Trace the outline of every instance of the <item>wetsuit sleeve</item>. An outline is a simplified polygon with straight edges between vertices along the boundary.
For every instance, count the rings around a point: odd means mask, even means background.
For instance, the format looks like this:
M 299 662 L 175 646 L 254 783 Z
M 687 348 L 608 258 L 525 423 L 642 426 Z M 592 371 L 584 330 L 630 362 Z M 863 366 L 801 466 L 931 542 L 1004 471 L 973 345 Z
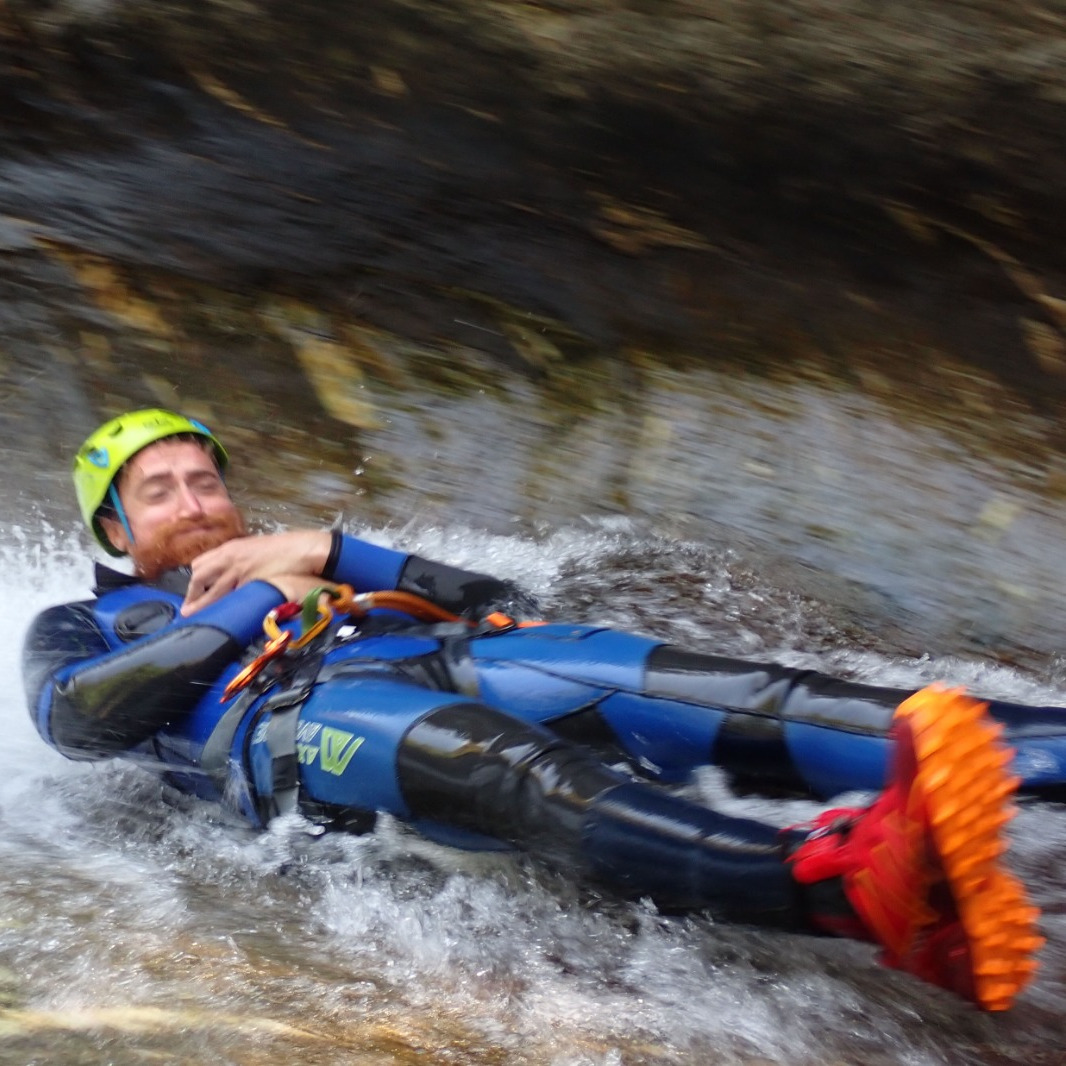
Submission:
M 517 617 L 528 618 L 537 616 L 538 606 L 534 598 L 515 584 L 484 574 L 447 565 L 371 544 L 353 537 L 335 533 L 333 546 L 323 574 L 325 578 L 352 585 L 359 592 L 397 590 L 416 594 L 452 612 L 470 617 L 477 617 L 494 610 L 502 610 Z
M 32 716 L 44 739 L 69 758 L 104 758 L 135 746 L 190 711 L 228 665 L 239 658 L 247 645 L 260 634 L 263 615 L 284 599 L 276 588 L 263 582 L 251 582 L 189 618 L 181 618 L 152 634 L 112 650 L 91 602 L 46 609 L 31 625 L 23 650 L 23 673 Z

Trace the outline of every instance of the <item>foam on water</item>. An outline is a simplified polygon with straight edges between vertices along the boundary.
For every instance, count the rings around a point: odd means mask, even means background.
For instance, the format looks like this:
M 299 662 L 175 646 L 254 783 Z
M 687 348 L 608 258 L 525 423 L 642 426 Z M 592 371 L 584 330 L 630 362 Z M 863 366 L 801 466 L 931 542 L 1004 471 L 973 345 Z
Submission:
M 45 605 L 88 595 L 91 560 L 81 537 L 41 527 L 6 530 L 0 582 L 8 608 L 0 660 L 0 865 L 0 1002 L 54 1021 L 64 1061 L 76 1061 L 106 1038 L 109 1061 L 134 1063 L 140 1053 L 163 1046 L 177 1063 L 206 1054 L 250 1063 L 271 1061 L 281 1037 L 262 1027 L 284 1025 L 289 1049 L 314 1046 L 316 1063 L 349 1062 L 357 1052 L 413 1061 L 428 1046 L 457 1061 L 593 1066 L 644 1063 L 955 1063 L 960 1050 L 1040 1040 L 1063 1009 L 1066 932 L 1057 899 L 1066 863 L 1066 822 L 1059 808 L 1025 808 L 1014 827 L 1017 864 L 1049 911 L 1045 975 L 1008 1019 L 989 1020 L 904 976 L 878 969 L 870 946 L 717 925 L 705 918 L 666 919 L 647 906 L 603 900 L 509 855 L 470 855 L 431 845 L 387 819 L 371 837 L 316 837 L 299 818 L 283 819 L 261 834 L 223 823 L 210 809 L 174 797 L 145 772 L 117 763 L 100 766 L 67 763 L 40 742 L 25 711 L 17 655 L 30 617 Z M 585 577 L 619 589 L 601 599 L 602 615 L 620 624 L 632 607 L 626 569 L 641 558 L 664 579 L 704 567 L 679 617 L 662 622 L 712 644 L 722 631 L 722 618 L 703 619 L 694 607 L 726 597 L 730 553 L 645 539 L 625 523 L 525 537 L 499 537 L 462 529 L 363 531 L 379 541 L 516 579 L 553 605 L 591 610 L 581 597 Z M 934 663 L 834 648 L 790 647 L 785 623 L 775 627 L 784 657 L 904 686 L 950 674 L 1008 697 L 1061 698 L 1061 691 L 1005 668 L 957 661 Z M 723 777 L 711 769 L 691 786 L 708 803 L 783 826 L 817 810 L 811 803 L 734 796 Z M 740 596 L 767 621 L 803 623 L 787 590 L 755 585 Z M 0 1033 L 0 1062 L 19 1060 L 18 1021 L 13 1038 Z M 127 1020 L 88 1024 L 86 1011 Z M 749 647 L 760 640 L 754 627 L 739 642 Z

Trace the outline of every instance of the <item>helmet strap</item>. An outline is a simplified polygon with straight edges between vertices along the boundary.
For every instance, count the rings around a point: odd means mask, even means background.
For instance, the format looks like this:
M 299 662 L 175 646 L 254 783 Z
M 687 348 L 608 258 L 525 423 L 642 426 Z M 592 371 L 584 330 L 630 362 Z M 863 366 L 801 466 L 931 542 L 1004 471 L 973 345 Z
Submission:
M 109 494 L 112 504 L 130 544 L 134 544 L 134 537 L 123 506 L 113 481 L 109 487 Z

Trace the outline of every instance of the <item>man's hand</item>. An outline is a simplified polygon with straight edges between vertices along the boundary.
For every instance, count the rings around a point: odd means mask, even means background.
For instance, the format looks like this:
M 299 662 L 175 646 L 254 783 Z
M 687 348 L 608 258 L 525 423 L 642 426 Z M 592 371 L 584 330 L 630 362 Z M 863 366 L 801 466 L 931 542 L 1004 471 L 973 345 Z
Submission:
M 299 574 L 288 574 L 284 575 L 276 575 L 266 580 L 280 591 L 287 601 L 303 603 L 308 594 L 317 588 L 321 590 L 334 590 L 337 586 L 330 582 L 326 582 L 320 577 L 316 577 Z M 319 603 L 325 602 L 320 598 Z
M 188 591 L 180 612 L 184 617 L 193 614 L 237 588 L 253 580 L 264 580 L 273 584 L 289 599 L 297 601 L 322 582 L 320 575 L 328 557 L 332 541 L 330 532 L 303 530 L 276 534 L 241 537 L 205 552 L 192 562 Z

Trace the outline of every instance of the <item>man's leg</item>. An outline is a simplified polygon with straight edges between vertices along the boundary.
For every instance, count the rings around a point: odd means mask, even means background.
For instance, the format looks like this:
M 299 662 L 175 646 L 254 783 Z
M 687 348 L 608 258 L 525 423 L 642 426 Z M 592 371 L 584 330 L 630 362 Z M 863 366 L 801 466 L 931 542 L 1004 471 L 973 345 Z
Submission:
M 689 716 L 693 705 L 712 704 L 716 726 L 708 759 L 747 783 L 778 782 L 787 787 L 799 787 L 827 797 L 853 790 L 881 790 L 887 779 L 893 747 L 887 741 L 897 706 L 915 693 L 913 689 L 901 689 L 841 680 L 820 673 L 708 655 L 662 645 L 653 650 L 647 660 L 645 690 L 652 698 L 675 698 Z M 1034 707 L 1002 701 L 985 701 L 989 716 L 1003 727 L 1003 740 L 1015 750 L 1012 771 L 1025 791 L 1066 787 L 1066 708 Z
M 1001 835 L 1014 782 L 1003 770 L 1009 756 L 977 703 L 956 693 L 921 693 L 902 707 L 893 734 L 897 749 L 890 786 L 870 809 L 827 812 L 815 825 L 782 832 L 758 822 L 723 815 L 614 772 L 581 747 L 480 703 L 452 703 L 422 717 L 403 736 L 396 753 L 397 785 L 414 819 L 435 820 L 507 841 L 559 868 L 633 898 L 648 897 L 669 910 L 706 910 L 723 919 L 857 937 L 881 944 L 885 963 L 946 988 L 989 1010 L 1006 1009 L 1036 969 L 1032 957 L 1043 941 L 1035 932 L 1036 913 L 1021 887 L 1003 868 Z
M 869 809 L 827 811 L 806 829 L 811 832 L 789 855 L 797 880 L 817 892 L 833 885 L 842 889 L 848 906 L 815 908 L 814 922 L 828 932 L 870 940 L 883 946 L 882 962 L 955 992 L 987 1010 L 1006 1010 L 1036 970 L 1035 954 L 1044 943 L 1035 926 L 1040 914 L 1029 902 L 1022 885 L 1005 870 L 1001 857 L 1006 848 L 1001 831 L 1011 814 L 1008 802 L 1018 782 L 1004 771 L 1011 752 L 997 741 L 1001 728 L 985 716 L 983 705 L 955 690 L 932 688 L 918 692 L 898 708 L 892 732 L 895 742 L 889 786 Z
M 469 642 L 480 697 L 526 720 L 547 724 L 562 737 L 625 756 L 649 776 L 671 783 L 685 779 L 696 766 L 720 765 L 736 779 L 757 788 L 782 787 L 827 797 L 852 790 L 880 790 L 886 781 L 892 747 L 888 737 L 896 707 L 914 691 L 842 681 L 820 673 L 693 652 L 632 635 L 592 627 L 554 625 L 483 637 Z M 1066 709 L 1029 707 L 994 701 L 989 704 L 990 715 L 1005 726 L 1005 738 L 1016 750 L 1013 769 L 1025 789 L 1066 787 Z

